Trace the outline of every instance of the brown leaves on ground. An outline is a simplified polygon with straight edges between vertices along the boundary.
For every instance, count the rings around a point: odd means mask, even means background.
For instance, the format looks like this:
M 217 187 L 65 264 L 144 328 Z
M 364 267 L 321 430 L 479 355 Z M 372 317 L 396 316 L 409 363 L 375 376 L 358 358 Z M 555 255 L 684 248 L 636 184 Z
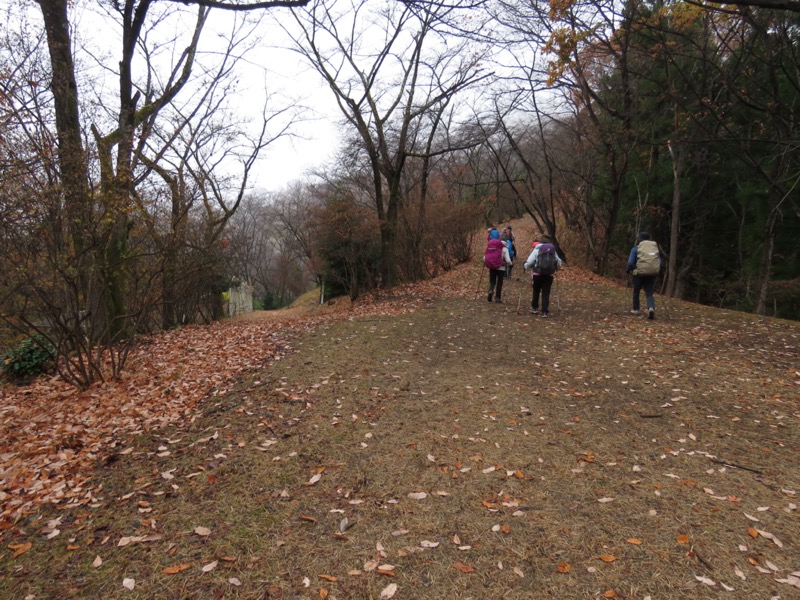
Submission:
M 507 306 L 472 301 L 481 268 L 473 263 L 428 282 L 333 305 L 308 317 L 293 313 L 291 329 L 275 314 L 152 336 L 139 347 L 124 378 L 78 394 L 50 379 L 26 389 L 8 389 L 0 404 L 3 509 L 1 563 L 12 576 L 0 581 L 0 592 L 22 591 L 45 597 L 112 589 L 128 598 L 127 587 L 144 596 L 386 598 L 455 597 L 459 592 L 526 599 L 533 584 L 545 596 L 666 597 L 676 589 L 687 599 L 736 588 L 737 597 L 762 597 L 767 590 L 800 586 L 790 542 L 799 537 L 796 521 L 797 327 L 676 303 L 672 317 L 651 322 L 630 317 L 621 291 L 575 268 L 559 273 L 552 320 L 514 313 L 531 292 L 523 273 L 506 288 Z M 97 469 L 95 483 L 85 483 L 95 459 L 120 459 L 113 469 Z M 74 581 L 79 564 L 88 587 L 77 591 L 58 581 Z M 55 451 L 47 440 L 68 440 Z
M 290 350 L 291 333 L 300 327 L 271 323 L 246 323 L 222 322 L 206 326 L 192 326 L 161 333 L 140 340 L 128 359 L 128 367 L 119 380 L 97 384 L 81 392 L 56 378 L 40 379 L 25 388 L 4 387 L 0 412 L 0 522 L 16 519 L 32 511 L 39 503 L 50 502 L 64 507 L 93 504 L 97 491 L 85 485 L 97 460 L 113 460 L 115 455 L 128 453 L 127 442 L 138 433 L 190 421 L 199 403 L 206 398 L 226 394 L 243 373 L 266 366 Z

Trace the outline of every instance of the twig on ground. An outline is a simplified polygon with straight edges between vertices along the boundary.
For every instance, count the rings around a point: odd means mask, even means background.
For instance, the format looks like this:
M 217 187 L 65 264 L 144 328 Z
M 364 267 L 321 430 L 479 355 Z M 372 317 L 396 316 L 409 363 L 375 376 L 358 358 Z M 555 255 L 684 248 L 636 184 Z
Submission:
M 758 474 L 763 474 L 763 471 L 758 469 L 741 465 L 726 460 L 715 458 L 711 458 L 712 462 L 723 465 L 744 470 Z
M 707 561 L 697 552 L 696 548 L 692 547 L 691 551 L 695 558 L 702 564 L 707 568 L 710 570 L 713 570 L 713 566 Z

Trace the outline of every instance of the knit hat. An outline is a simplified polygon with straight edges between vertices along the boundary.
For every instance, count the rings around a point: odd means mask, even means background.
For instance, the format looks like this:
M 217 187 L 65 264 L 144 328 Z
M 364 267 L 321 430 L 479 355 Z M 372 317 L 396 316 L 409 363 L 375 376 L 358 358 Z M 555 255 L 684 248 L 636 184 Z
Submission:
M 639 242 L 647 240 L 650 240 L 650 236 L 649 232 L 645 231 L 641 231 L 638 235 L 637 237 L 637 241 Z

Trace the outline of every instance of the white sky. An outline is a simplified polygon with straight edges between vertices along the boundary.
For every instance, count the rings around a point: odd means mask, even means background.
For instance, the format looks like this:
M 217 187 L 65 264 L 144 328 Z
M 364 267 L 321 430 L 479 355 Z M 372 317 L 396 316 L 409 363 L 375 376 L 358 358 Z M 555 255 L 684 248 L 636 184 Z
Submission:
M 256 32 L 263 38 L 261 45 L 247 52 L 245 61 L 239 63 L 237 71 L 240 75 L 240 92 L 230 98 L 236 111 L 252 117 L 257 126 L 265 92 L 275 96 L 273 107 L 289 105 L 301 107 L 300 118 L 290 130 L 291 134 L 275 141 L 262 151 L 250 175 L 249 186 L 256 190 L 280 191 L 293 181 L 302 179 L 310 169 L 323 167 L 336 151 L 338 142 L 337 123 L 340 116 L 332 94 L 323 84 L 319 76 L 302 63 L 297 54 L 278 46 L 285 45 L 280 29 L 266 13 Z M 95 0 L 83 0 L 73 4 L 70 10 L 70 19 L 76 31 L 73 35 L 73 50 L 83 66 L 91 65 L 95 79 L 101 71 L 97 70 L 96 59 L 113 66 L 121 54 L 121 41 L 115 35 L 120 28 L 99 11 Z M 201 52 L 213 51 L 217 45 L 216 40 L 229 35 L 231 19 L 242 17 L 240 13 L 212 9 L 201 37 Z M 184 21 L 171 21 L 157 30 L 159 37 L 183 36 L 176 46 L 179 54 L 193 26 L 194 8 L 186 8 Z M 109 93 L 108 98 L 113 104 L 117 78 L 110 68 L 102 78 Z M 28 14 L 40 22 L 40 10 L 34 6 Z M 134 61 L 134 77 L 141 77 L 145 72 L 137 67 Z M 158 40 L 151 35 L 148 39 L 148 46 Z M 163 5 L 154 4 L 151 16 Z M 164 56 L 168 61 L 174 54 L 167 52 Z

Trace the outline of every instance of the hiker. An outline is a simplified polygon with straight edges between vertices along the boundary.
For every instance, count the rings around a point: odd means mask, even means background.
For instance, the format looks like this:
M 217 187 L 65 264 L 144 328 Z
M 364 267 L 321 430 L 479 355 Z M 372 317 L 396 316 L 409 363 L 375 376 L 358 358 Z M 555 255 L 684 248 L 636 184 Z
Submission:
M 655 303 L 654 296 L 655 282 L 663 263 L 658 244 L 650 239 L 648 231 L 641 231 L 637 237 L 637 243 L 631 250 L 627 265 L 626 273 L 633 275 L 633 298 L 631 314 L 636 315 L 642 314 L 640 310 L 640 292 L 643 288 L 645 294 L 648 319 L 653 320 L 655 316 Z
M 551 289 L 556 271 L 561 267 L 562 262 L 549 235 L 543 234 L 534 239 L 533 249 L 524 265 L 525 270 L 531 269 L 533 293 L 531 305 L 531 313 L 539 315 L 539 300 L 541 294 L 541 317 L 549 317 L 549 303 Z
M 512 247 L 511 249 L 512 253 L 512 257 L 515 257 L 517 255 L 517 251 L 515 243 L 516 239 L 515 235 L 514 235 L 512 226 L 510 224 L 506 226 L 506 230 Z
M 503 230 L 500 238 L 507 246 L 512 263 L 515 259 L 516 255 L 516 251 L 512 239 L 512 235 L 510 229 L 510 225 Z M 505 275 L 505 279 L 510 279 L 512 275 L 511 276 L 513 264 L 506 268 Z
M 489 287 L 487 299 L 491 303 L 496 287 L 495 302 L 501 303 L 503 282 L 505 274 L 505 267 L 513 264 L 507 247 L 505 243 L 501 241 L 499 233 L 496 229 L 492 229 L 489 233 L 490 238 L 488 242 L 484 257 L 485 266 L 489 269 Z

